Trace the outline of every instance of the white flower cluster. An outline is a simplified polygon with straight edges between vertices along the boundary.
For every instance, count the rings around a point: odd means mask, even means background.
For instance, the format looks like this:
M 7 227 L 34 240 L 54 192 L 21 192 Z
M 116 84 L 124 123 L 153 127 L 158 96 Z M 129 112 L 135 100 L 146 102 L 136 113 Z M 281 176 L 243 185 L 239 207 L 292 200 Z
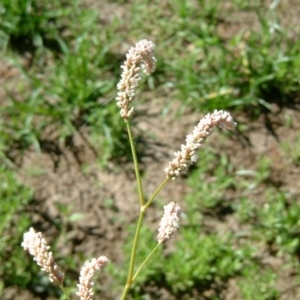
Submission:
M 157 238 L 159 243 L 161 243 L 172 238 L 174 234 L 177 230 L 179 227 L 179 221 L 181 214 L 181 208 L 174 202 L 170 202 L 169 204 L 164 206 L 164 214 L 160 222 L 158 232 L 158 236 Z
M 61 285 L 64 279 L 64 274 L 58 270 L 58 267 L 54 261 L 52 253 L 49 250 L 50 247 L 48 246 L 46 241 L 43 237 L 41 232 L 35 232 L 34 228 L 29 228 L 31 229 L 23 235 L 23 241 L 21 245 L 24 249 L 28 251 L 34 258 L 34 259 L 41 268 L 41 270 L 47 272 L 49 275 L 50 281 L 55 282 Z
M 120 112 L 121 116 L 125 119 L 129 118 L 133 111 L 133 107 L 129 107 L 134 98 L 135 94 L 135 90 L 141 80 L 140 73 L 141 68 L 148 75 L 153 72 L 155 68 L 155 64 L 156 60 L 153 55 L 153 51 L 155 46 L 152 41 L 142 40 L 129 50 L 126 56 L 126 59 L 124 63 L 121 67 L 123 70 L 120 81 L 117 86 L 117 88 L 119 91 L 116 98 L 118 107 L 120 108 Z
M 78 289 L 77 295 L 79 296 L 81 300 L 91 300 L 94 294 L 92 288 L 94 284 L 92 281 L 92 278 L 97 270 L 101 270 L 109 261 L 106 256 L 100 256 L 98 259 L 94 258 L 90 261 L 86 261 L 83 266 L 80 272 L 79 284 L 77 285 Z
M 178 176 L 187 172 L 188 168 L 194 163 L 198 160 L 198 156 L 196 155 L 196 151 L 202 146 L 206 138 L 210 135 L 212 131 L 215 126 L 224 127 L 230 129 L 235 128 L 236 124 L 233 119 L 229 113 L 221 110 L 219 111 L 215 110 L 212 114 L 207 114 L 198 124 L 194 129 L 192 133 L 186 136 L 186 144 L 181 146 L 181 150 L 174 153 L 175 157 L 169 164 L 167 168 L 165 168 L 166 176 L 173 179 Z

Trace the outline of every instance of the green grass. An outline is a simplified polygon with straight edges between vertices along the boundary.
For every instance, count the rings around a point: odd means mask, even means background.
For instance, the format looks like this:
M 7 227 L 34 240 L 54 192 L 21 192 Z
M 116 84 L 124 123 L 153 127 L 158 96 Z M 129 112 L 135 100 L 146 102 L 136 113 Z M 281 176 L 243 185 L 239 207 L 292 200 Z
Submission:
M 6 36 L 6 54 L 9 61 L 13 60 L 18 65 L 26 79 L 18 93 L 25 91 L 27 97 L 10 97 L 6 106 L 1 108 L 2 114 L 7 116 L 8 122 L 4 131 L 14 131 L 15 140 L 23 147 L 34 145 L 38 150 L 40 137 L 46 125 L 53 124 L 58 131 L 61 139 L 71 136 L 84 125 L 88 125 L 92 137 L 96 137 L 100 131 L 105 133 L 105 139 L 94 138 L 95 148 L 100 148 L 102 142 L 107 152 L 100 154 L 106 158 L 121 156 L 129 152 L 123 148 L 117 137 L 122 136 L 122 125 L 116 118 L 117 110 L 109 105 L 101 106 L 115 94 L 115 87 L 120 71 L 120 54 L 116 54 L 114 49 L 122 40 L 117 33 L 121 30 L 121 23 L 117 20 L 111 21 L 109 26 L 97 27 L 97 16 L 93 10 L 81 7 L 75 9 L 76 1 L 69 1 L 63 5 L 57 0 L 45 6 L 42 1 L 27 1 L 4 1 L 1 8 L 3 23 L 1 30 L 2 36 Z M 190 107 L 203 112 L 215 109 L 247 110 L 257 114 L 265 107 L 270 110 L 273 102 L 288 103 L 299 89 L 299 75 L 297 71 L 300 66 L 299 42 L 288 35 L 290 29 L 282 28 L 274 19 L 277 12 L 266 7 L 262 13 L 258 3 L 249 8 L 241 1 L 236 2 L 235 10 L 246 11 L 256 14 L 259 31 L 242 31 L 230 38 L 223 38 L 218 29 L 227 20 L 218 1 L 201 1 L 197 8 L 183 1 L 176 1 L 165 10 L 158 4 L 149 6 L 146 2 L 133 4 L 127 8 L 134 17 L 127 26 L 131 36 L 137 39 L 147 36 L 153 37 L 157 45 L 158 68 L 151 85 L 157 89 L 157 93 L 167 88 L 171 102 L 173 98 L 182 100 L 182 107 Z M 30 68 L 22 66 L 19 59 L 10 52 L 15 50 L 14 39 L 18 39 L 18 47 L 30 41 L 35 47 L 32 56 Z M 56 46 L 54 50 L 42 41 L 49 39 L 55 40 Z M 44 118 L 36 129 L 35 120 L 38 115 Z M 26 123 L 26 128 L 19 128 L 18 123 Z M 76 19 L 81 26 L 77 25 L 72 19 Z M 168 26 L 170 19 L 171 14 L 172 26 Z M 156 19 L 154 28 L 152 20 Z
M 33 192 L 17 184 L 14 157 L 16 150 L 20 156 L 30 147 L 41 152 L 46 130 L 55 131 L 60 146 L 69 145 L 75 135 L 84 127 L 88 129 L 87 139 L 105 166 L 110 161 L 124 161 L 130 157 L 126 136 L 115 103 L 107 101 L 114 97 L 125 52 L 136 41 L 143 38 L 152 39 L 156 44 L 157 70 L 139 89 L 153 93 L 153 98 L 166 95 L 169 102 L 180 100 L 183 114 L 185 108 L 202 113 L 216 109 L 227 109 L 237 114 L 246 112 L 253 120 L 263 112 L 271 112 L 275 102 L 281 107 L 292 104 L 299 92 L 300 72 L 300 41 L 293 29 L 280 24 L 281 6 L 274 7 L 262 6 L 259 1 L 232 0 L 232 7 L 223 8 L 220 1 L 172 1 L 164 5 L 159 1 L 116 1 L 111 4 L 111 18 L 76 1 L 71 1 L 5 0 L 0 3 L 0 39 L 1 61 L 14 65 L 22 75 L 14 87 L 6 86 L 7 96 L 0 108 L 0 150 L 2 187 L 0 192 L 2 205 L 1 222 L 2 235 L 0 248 L 2 288 L 15 285 L 25 287 L 33 281 L 31 261 L 24 264 L 24 253 L 19 248 L 21 236 L 30 223 L 26 214 L 22 213 Z M 269 268 L 258 263 L 257 256 L 262 248 L 286 257 L 289 264 L 298 267 L 299 243 L 299 203 L 286 190 L 278 188 L 270 182 L 270 160 L 263 156 L 252 170 L 235 170 L 227 156 L 218 154 L 210 148 L 201 154 L 200 163 L 186 182 L 194 192 L 186 196 L 186 218 L 176 241 L 176 250 L 169 254 L 165 263 L 158 259 L 142 274 L 131 295 L 137 300 L 149 283 L 163 284 L 172 295 L 191 295 L 194 288 L 200 285 L 204 291 L 212 286 L 221 286 L 233 277 L 238 283 L 242 299 L 249 299 L 256 292 L 256 299 L 278 299 L 279 291 L 276 287 L 276 274 Z M 225 36 L 221 29 L 230 25 L 230 16 L 237 12 L 253 15 L 255 27 L 248 29 L 240 20 L 238 33 Z M 204 220 L 214 220 L 219 213 L 225 226 L 228 218 L 234 218 L 244 231 L 220 234 L 216 228 L 208 228 Z M 294 148 L 285 143 L 283 147 L 292 167 L 299 166 L 299 144 L 297 140 Z M 137 258 L 141 261 L 152 244 L 153 232 L 146 231 L 141 242 L 146 246 Z M 124 283 L 125 274 L 111 267 L 110 271 L 119 285 Z M 119 18 L 113 13 L 116 6 L 124 13 L 124 18 Z M 255 192 L 260 187 L 264 193 L 257 200 Z M 74 261 L 66 261 L 70 268 L 75 268 Z M 10 258 L 6 253 L 6 244 L 10 245 Z M 128 240 L 124 251 L 128 252 L 131 244 Z M 248 124 L 239 127 L 242 131 Z M 12 229 L 11 224 L 19 224 Z

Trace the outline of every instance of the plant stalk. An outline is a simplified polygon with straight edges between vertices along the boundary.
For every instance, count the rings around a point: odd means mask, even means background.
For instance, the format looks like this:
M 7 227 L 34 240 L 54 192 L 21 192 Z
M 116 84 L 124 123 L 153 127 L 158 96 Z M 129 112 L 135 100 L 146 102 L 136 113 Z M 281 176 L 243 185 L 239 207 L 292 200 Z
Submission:
M 129 268 L 126 285 L 125 285 L 122 297 L 121 296 L 121 300 L 125 300 L 126 298 L 126 296 L 132 284 L 133 280 L 133 276 L 135 260 L 136 255 L 137 245 L 141 228 L 143 219 L 145 214 L 145 210 L 144 207 L 142 207 L 140 213 L 138 222 L 136 230 L 133 244 L 132 249 L 131 255 Z
M 134 164 L 135 173 L 138 186 L 138 194 L 141 208 L 142 207 L 144 206 L 144 197 L 143 190 L 140 173 L 138 165 L 138 161 L 134 143 L 133 136 L 130 124 L 128 120 L 125 120 L 126 125 L 128 133 L 131 150 L 133 158 Z
M 132 283 L 135 280 L 141 270 L 147 262 L 158 248 L 159 247 L 161 243 L 158 243 L 150 253 L 144 261 L 140 266 L 134 275 L 132 279 Z

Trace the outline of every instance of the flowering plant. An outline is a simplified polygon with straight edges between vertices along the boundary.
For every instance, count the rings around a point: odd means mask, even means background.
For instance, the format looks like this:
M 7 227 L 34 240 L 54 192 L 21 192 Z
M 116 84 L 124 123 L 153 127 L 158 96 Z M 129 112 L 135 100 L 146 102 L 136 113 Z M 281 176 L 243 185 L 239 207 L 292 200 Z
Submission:
M 159 225 L 157 240 L 157 244 L 145 259 L 135 272 L 135 260 L 138 247 L 138 242 L 142 223 L 146 212 L 148 208 L 154 200 L 161 189 L 165 186 L 168 181 L 188 172 L 189 167 L 198 160 L 197 151 L 202 146 L 206 139 L 212 132 L 213 128 L 217 126 L 233 129 L 236 125 L 229 113 L 224 111 L 215 111 L 211 114 L 207 114 L 198 124 L 191 133 L 186 136 L 185 144 L 182 145 L 180 150 L 174 153 L 175 157 L 164 170 L 166 174 L 164 179 L 153 194 L 148 201 L 145 200 L 136 151 L 134 143 L 130 120 L 133 114 L 134 110 L 133 102 L 135 97 L 135 90 L 141 79 L 140 72 L 141 70 L 148 75 L 154 71 L 156 60 L 153 54 L 155 44 L 147 40 L 142 40 L 129 50 L 124 63 L 121 67 L 123 70 L 120 81 L 117 86 L 118 91 L 116 99 L 117 105 L 120 109 L 120 114 L 126 125 L 130 145 L 133 158 L 135 173 L 137 182 L 140 211 L 132 247 L 128 273 L 121 300 L 125 300 L 132 284 L 142 269 L 160 245 L 172 238 L 179 227 L 179 223 L 181 212 L 180 206 L 176 202 L 171 202 L 164 206 L 164 213 Z M 47 243 L 40 232 L 37 233 L 32 227 L 24 236 L 22 247 L 30 253 L 41 269 L 49 274 L 49 280 L 59 285 L 64 293 L 63 281 L 65 275 L 60 271 L 55 261 Z M 80 273 L 77 296 L 82 300 L 91 300 L 93 296 L 93 277 L 96 271 L 102 269 L 110 261 L 104 256 L 100 256 L 84 263 Z

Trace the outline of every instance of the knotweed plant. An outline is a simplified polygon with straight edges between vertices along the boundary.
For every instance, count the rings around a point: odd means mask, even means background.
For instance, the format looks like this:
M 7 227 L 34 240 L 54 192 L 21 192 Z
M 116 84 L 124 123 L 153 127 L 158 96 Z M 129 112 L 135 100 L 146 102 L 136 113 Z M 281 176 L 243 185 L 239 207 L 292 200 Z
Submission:
M 203 145 L 206 139 L 212 132 L 216 126 L 229 129 L 233 129 L 236 125 L 229 113 L 221 110 L 205 115 L 194 128 L 192 132 L 186 136 L 185 143 L 181 145 L 181 149 L 174 153 L 174 159 L 169 162 L 164 170 L 166 176 L 148 201 L 145 200 L 136 151 L 130 121 L 134 111 L 133 103 L 135 99 L 135 91 L 141 79 L 141 70 L 148 75 L 154 72 L 156 60 L 153 53 L 155 46 L 153 42 L 146 40 L 142 40 L 132 47 L 127 54 L 125 62 L 121 67 L 123 71 L 119 82 L 117 86 L 118 91 L 116 99 L 117 105 L 120 109 L 120 114 L 123 119 L 126 126 L 133 159 L 136 178 L 138 189 L 138 193 L 140 212 L 137 222 L 135 235 L 133 241 L 127 279 L 123 292 L 120 299 L 124 300 L 137 276 L 156 250 L 164 243 L 170 240 L 178 229 L 180 220 L 181 210 L 179 204 L 172 202 L 164 206 L 164 213 L 158 227 L 157 244 L 145 259 L 143 263 L 137 267 L 135 263 L 136 254 L 138 250 L 138 244 L 141 227 L 146 211 L 154 200 L 161 189 L 166 185 L 169 180 L 173 180 L 177 177 L 188 172 L 190 166 L 197 162 L 198 159 L 197 152 Z M 46 241 L 40 232 L 36 232 L 32 227 L 24 236 L 22 247 L 30 253 L 36 262 L 41 268 L 41 270 L 48 273 L 50 281 L 59 285 L 64 293 L 64 288 L 63 284 L 64 276 L 55 262 L 52 254 Z M 101 256 L 85 262 L 80 272 L 77 295 L 82 300 L 91 300 L 93 297 L 93 277 L 96 271 L 101 270 L 110 261 L 105 256 Z M 71 296 L 65 295 L 69 300 Z

